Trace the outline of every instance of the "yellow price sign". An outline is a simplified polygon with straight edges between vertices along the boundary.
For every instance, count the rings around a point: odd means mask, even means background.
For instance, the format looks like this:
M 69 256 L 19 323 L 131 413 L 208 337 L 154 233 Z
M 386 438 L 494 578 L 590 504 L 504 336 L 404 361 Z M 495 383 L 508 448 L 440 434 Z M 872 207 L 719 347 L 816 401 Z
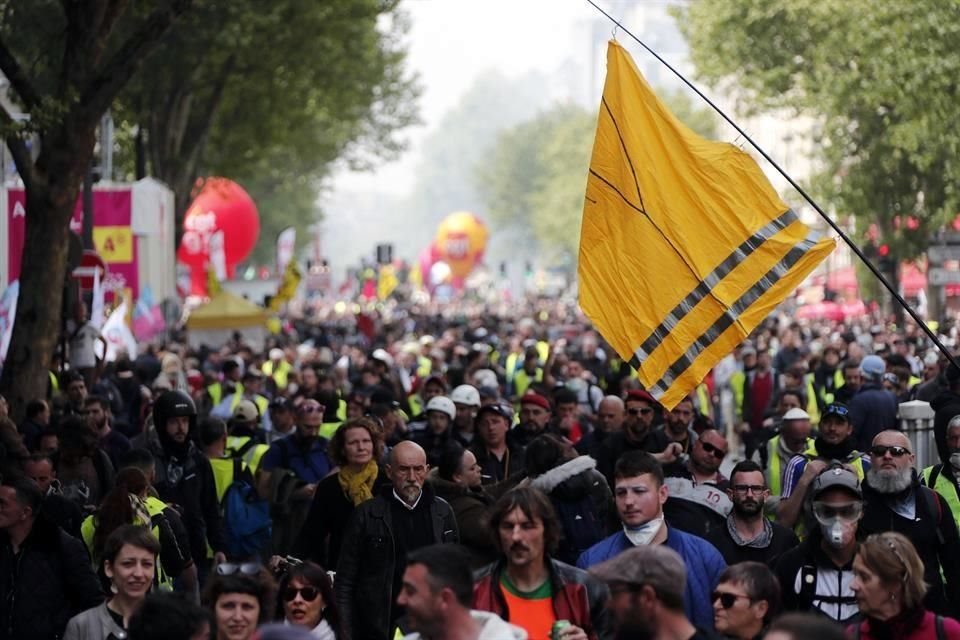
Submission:
M 98 226 L 93 229 L 93 239 L 96 250 L 106 263 L 130 263 L 133 259 L 133 236 L 129 226 Z

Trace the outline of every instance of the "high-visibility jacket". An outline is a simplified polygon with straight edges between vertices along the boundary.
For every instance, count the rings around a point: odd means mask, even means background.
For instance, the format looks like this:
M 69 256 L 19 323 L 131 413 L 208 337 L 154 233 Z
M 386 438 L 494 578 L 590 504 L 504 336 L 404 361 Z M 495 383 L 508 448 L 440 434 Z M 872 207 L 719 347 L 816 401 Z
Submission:
M 432 371 L 432 361 L 428 358 L 424 356 L 418 356 L 416 374 L 418 378 L 423 379 L 429 376 Z
M 524 395 L 534 382 L 542 382 L 544 374 L 542 367 L 537 367 L 535 374 L 531 377 L 523 367 L 514 373 L 514 385 L 515 395 L 519 397 Z
M 265 444 L 255 444 L 249 445 L 251 438 L 250 436 L 228 436 L 227 441 L 226 453 L 228 458 L 240 457 L 244 462 L 251 469 L 252 473 L 256 473 L 262 458 L 270 447 Z
M 804 376 L 805 392 L 807 399 L 807 405 L 806 410 L 810 417 L 810 421 L 812 425 L 819 425 L 820 413 L 816 392 L 813 381 L 813 374 L 807 374 Z
M 505 363 L 506 381 L 509 386 L 512 383 L 519 364 L 521 354 L 517 353 L 511 353 L 507 355 Z
M 923 484 L 940 494 L 947 502 L 958 526 L 960 529 L 960 487 L 957 482 L 956 475 L 953 474 L 952 479 L 943 473 L 943 464 L 937 464 L 924 469 L 921 475 Z M 932 487 L 930 480 L 932 475 L 934 475 Z
M 844 380 L 842 370 L 838 368 L 834 371 L 833 378 L 834 382 L 833 386 L 834 392 L 828 392 L 825 386 L 816 389 L 821 406 L 825 407 L 835 402 L 835 391 L 842 387 L 844 384 Z
M 700 383 L 696 389 L 696 397 L 697 409 L 702 415 L 713 418 L 713 406 L 710 392 L 706 383 Z
M 261 369 L 263 374 L 273 379 L 278 389 L 286 389 L 289 376 L 293 368 L 287 360 L 282 360 L 275 366 L 273 361 L 271 360 L 264 363 Z
M 207 387 L 206 390 L 212 401 L 212 406 L 216 407 L 222 402 L 224 389 L 222 382 L 215 382 Z M 235 392 L 241 396 L 243 392 L 243 385 L 238 381 L 235 385 Z
M 340 427 L 343 424 L 340 420 L 335 422 L 328 422 L 322 423 L 318 432 L 319 436 L 329 441 Z
M 161 540 L 159 524 L 164 511 L 168 507 L 166 503 L 153 496 L 149 496 L 143 500 L 151 519 L 151 532 L 157 540 Z M 93 542 L 97 527 L 96 516 L 91 514 L 81 523 L 81 536 L 92 558 L 94 554 L 94 547 Z M 164 590 L 173 590 L 175 577 L 167 574 L 161 561 L 157 559 L 154 584 Z M 132 524 L 144 525 L 148 524 L 138 520 Z M 95 566 L 95 570 L 99 568 Z
M 779 455 L 779 444 L 782 436 L 778 435 L 770 439 L 767 444 L 767 483 L 771 496 L 781 496 L 783 485 L 783 475 L 785 468 Z M 807 438 L 806 442 L 805 451 L 813 447 L 815 442 L 813 438 Z

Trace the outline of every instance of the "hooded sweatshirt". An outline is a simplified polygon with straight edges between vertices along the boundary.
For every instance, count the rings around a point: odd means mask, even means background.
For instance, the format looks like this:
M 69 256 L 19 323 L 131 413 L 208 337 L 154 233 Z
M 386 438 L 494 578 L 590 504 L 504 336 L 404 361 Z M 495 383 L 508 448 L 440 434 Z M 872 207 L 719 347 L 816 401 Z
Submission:
M 496 615 L 492 613 L 483 611 L 472 610 L 471 615 L 474 619 L 481 623 L 481 632 L 476 640 L 527 640 L 528 636 L 525 630 L 521 628 L 506 622 Z M 404 636 L 404 640 L 428 640 L 416 632 Z

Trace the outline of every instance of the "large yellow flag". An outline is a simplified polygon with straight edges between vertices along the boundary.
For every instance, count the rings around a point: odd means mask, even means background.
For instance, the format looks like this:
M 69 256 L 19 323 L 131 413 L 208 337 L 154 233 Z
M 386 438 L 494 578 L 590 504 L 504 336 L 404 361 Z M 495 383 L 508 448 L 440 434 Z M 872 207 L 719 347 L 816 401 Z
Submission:
M 626 51 L 614 41 L 608 47 L 606 78 L 586 190 L 579 259 L 580 305 L 609 343 L 637 369 L 642 384 L 669 409 L 688 394 L 721 358 L 733 350 L 832 251 L 835 242 L 818 238 L 779 197 L 754 160 L 735 145 L 704 140 L 679 121 L 655 95 Z

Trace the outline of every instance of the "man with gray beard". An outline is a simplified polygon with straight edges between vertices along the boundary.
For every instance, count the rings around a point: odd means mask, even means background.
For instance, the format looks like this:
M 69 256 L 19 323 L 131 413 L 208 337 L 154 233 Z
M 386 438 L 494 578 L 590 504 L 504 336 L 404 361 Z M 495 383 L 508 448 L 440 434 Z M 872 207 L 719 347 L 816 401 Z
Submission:
M 914 466 L 915 458 L 909 439 L 902 432 L 887 430 L 876 435 L 869 451 L 871 463 L 863 489 L 865 507 L 859 531 L 862 536 L 888 531 L 895 531 L 906 536 L 912 541 L 924 564 L 924 580 L 930 587 L 924 600 L 924 607 L 938 614 L 955 617 L 960 611 L 960 536 L 948 504 L 938 493 L 920 485 Z

